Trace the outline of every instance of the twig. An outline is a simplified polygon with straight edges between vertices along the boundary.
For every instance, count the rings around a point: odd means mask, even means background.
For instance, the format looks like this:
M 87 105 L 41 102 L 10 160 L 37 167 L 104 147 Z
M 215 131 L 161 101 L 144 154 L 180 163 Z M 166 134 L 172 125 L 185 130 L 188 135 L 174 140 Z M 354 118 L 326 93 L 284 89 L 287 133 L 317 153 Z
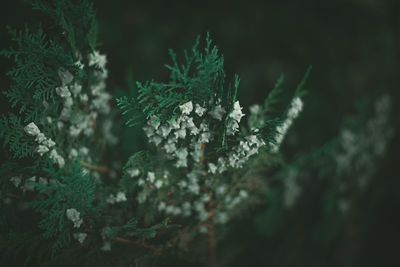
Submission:
M 107 173 L 109 170 L 108 166 L 101 166 L 93 165 L 89 163 L 85 162 L 81 160 L 80 163 L 83 166 L 89 169 L 101 172 Z

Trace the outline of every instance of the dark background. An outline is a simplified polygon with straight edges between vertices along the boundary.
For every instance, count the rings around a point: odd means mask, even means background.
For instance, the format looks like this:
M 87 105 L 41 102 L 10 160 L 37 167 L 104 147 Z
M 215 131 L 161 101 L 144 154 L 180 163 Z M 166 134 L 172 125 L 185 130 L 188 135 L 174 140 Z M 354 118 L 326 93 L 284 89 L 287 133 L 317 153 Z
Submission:
M 101 46 L 100 51 L 107 54 L 109 74 L 108 87 L 117 96 L 123 94 L 127 87 L 126 79 L 129 72 L 139 81 L 150 79 L 165 80 L 168 74 L 164 64 L 169 63 L 168 48 L 172 48 L 178 53 L 192 46 L 197 35 L 204 37 L 208 31 L 224 55 L 226 71 L 230 80 L 236 72 L 240 77 L 239 98 L 247 113 L 247 107 L 253 103 L 261 103 L 281 73 L 285 74 L 287 86 L 294 87 L 310 64 L 314 67 L 306 86 L 310 93 L 304 98 L 305 105 L 304 112 L 294 126 L 300 145 L 296 145 L 296 152 L 286 148 L 288 158 L 313 151 L 338 134 L 344 115 L 355 113 L 357 102 L 379 91 L 388 92 L 391 96 L 395 114 L 400 114 L 397 105 L 400 68 L 400 1 L 366 0 L 348 0 L 324 1 L 318 0 L 296 1 L 181 1 L 136 1 L 98 0 L 94 2 L 98 13 Z M 264 239 L 259 237 L 249 228 L 247 238 L 248 245 L 236 263 L 241 266 L 272 262 L 270 266 L 397 266 L 400 234 L 399 171 L 395 168 L 399 158 L 398 151 L 394 148 L 398 143 L 394 139 L 381 167 L 353 217 L 347 228 L 325 247 L 321 248 L 307 238 L 301 241 L 295 239 L 292 246 L 283 247 L 275 244 L 281 239 L 290 239 L 290 233 L 275 239 Z M 5 25 L 21 28 L 44 20 L 41 14 L 30 9 L 29 5 L 20 0 L 3 2 L 0 12 L 0 31 L 1 49 L 11 46 Z M 9 80 L 3 75 L 11 66 L 11 62 L 1 57 L 0 62 L 0 85 L 2 90 L 8 86 Z M 291 231 L 305 231 L 318 221 L 318 211 L 303 215 L 311 218 L 307 227 Z M 6 112 L 10 107 L 1 95 L 1 113 Z M 399 122 L 395 120 L 393 125 L 397 132 Z

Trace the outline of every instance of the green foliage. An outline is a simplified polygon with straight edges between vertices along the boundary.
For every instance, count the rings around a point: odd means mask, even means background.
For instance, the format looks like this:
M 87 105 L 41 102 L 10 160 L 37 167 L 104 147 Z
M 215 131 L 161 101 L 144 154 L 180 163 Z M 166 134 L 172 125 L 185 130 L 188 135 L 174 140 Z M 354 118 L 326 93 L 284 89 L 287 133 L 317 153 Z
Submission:
M 47 215 L 39 222 L 39 227 L 43 229 L 45 238 L 54 238 L 53 250 L 56 252 L 71 241 L 71 228 L 72 223 L 66 220 L 66 210 L 70 208 L 75 208 L 81 212 L 81 217 L 89 216 L 94 217 L 97 213 L 97 209 L 93 204 L 95 197 L 96 184 L 88 174 L 83 174 L 78 159 L 67 174 L 63 169 L 56 170 L 48 159 L 49 166 L 43 170 L 51 179 L 49 185 L 34 183 L 37 190 L 41 193 L 38 199 L 34 200 L 28 204 L 39 212 L 45 212 Z
M 108 232 L 108 237 L 111 238 L 115 237 L 118 235 L 126 236 L 131 237 L 136 236 L 151 237 L 155 237 L 156 233 L 154 229 L 150 228 L 141 228 L 137 227 L 137 222 L 135 219 L 131 219 L 124 225 L 120 226 L 116 226 L 110 227 L 109 231 Z
M 21 122 L 21 118 L 12 113 L 10 113 L 8 117 L 3 114 L 2 118 L 0 118 L 0 136 L 4 141 L 3 145 L 5 146 L 8 145 L 13 157 L 16 158 L 21 158 L 33 155 L 36 146 L 32 138 L 27 136 L 24 131 L 24 127 Z
M 236 94 L 239 83 L 239 78 L 235 75 L 234 88 L 229 84 L 227 89 L 225 83 L 225 73 L 223 69 L 224 57 L 220 55 L 217 46 L 212 46 L 212 41 L 207 33 L 206 39 L 206 43 L 203 53 L 198 49 L 200 37 L 198 37 L 190 53 L 186 49 L 184 52 L 185 63 L 181 65 L 178 63 L 176 54 L 170 48 L 169 53 L 172 59 L 173 65 L 165 65 L 170 71 L 170 81 L 164 83 L 156 82 L 153 80 L 142 83 L 137 81 L 138 95 L 137 99 L 129 99 L 125 97 L 117 99 L 118 106 L 124 111 L 123 114 L 130 112 L 137 112 L 126 122 L 130 127 L 142 123 L 144 118 L 148 119 L 156 115 L 162 122 L 177 114 L 178 105 L 190 101 L 194 103 L 203 103 L 208 107 L 208 99 L 215 97 L 220 98 L 223 104 L 231 109 L 236 99 Z
M 84 49 L 93 49 L 98 45 L 97 40 L 97 23 L 92 3 L 86 0 L 81 1 L 59 0 L 48 1 L 36 0 L 31 0 L 33 9 L 42 11 L 44 13 L 52 19 L 54 24 L 58 26 L 66 37 L 75 58 L 79 60 L 79 52 Z
M 60 67 L 67 66 L 73 69 L 73 62 L 72 58 L 63 48 L 53 41 L 48 41 L 43 29 L 40 26 L 36 33 L 32 33 L 26 26 L 25 31 L 17 31 L 9 28 L 9 31 L 12 36 L 12 40 L 16 42 L 17 48 L 11 48 L 8 50 L 3 50 L 0 54 L 14 59 L 15 67 L 6 74 L 11 77 L 13 83 L 9 89 L 3 92 L 9 99 L 13 107 L 19 106 L 19 113 L 24 113 L 25 118 L 24 122 L 36 121 L 46 113 L 47 109 L 43 107 L 43 101 L 48 101 L 55 102 L 54 92 L 54 88 L 61 84 L 57 72 Z

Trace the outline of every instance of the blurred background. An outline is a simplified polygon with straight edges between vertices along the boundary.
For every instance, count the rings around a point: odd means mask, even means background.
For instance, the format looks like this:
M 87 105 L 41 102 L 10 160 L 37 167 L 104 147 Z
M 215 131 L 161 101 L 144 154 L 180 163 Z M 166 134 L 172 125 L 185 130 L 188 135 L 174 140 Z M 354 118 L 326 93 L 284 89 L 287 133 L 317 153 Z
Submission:
M 284 73 L 287 87 L 295 87 L 310 64 L 313 68 L 306 85 L 309 93 L 304 99 L 304 111 L 291 130 L 282 149 L 286 162 L 293 162 L 316 151 L 333 140 L 339 140 L 344 126 L 366 128 L 371 114 L 360 112 L 366 104 L 372 107 L 381 94 L 387 95 L 391 103 L 390 127 L 383 128 L 391 132 L 384 154 L 372 162 L 375 167 L 367 186 L 351 198 L 352 209 L 343 215 L 329 206 L 337 204 L 332 182 L 338 175 L 333 172 L 321 173 L 321 169 L 332 169 L 329 153 L 302 165 L 296 172 L 308 177 L 302 180 L 308 189 L 303 191 L 306 197 L 289 210 L 271 212 L 273 191 L 266 192 L 266 204 L 254 209 L 251 216 L 243 217 L 228 229 L 218 248 L 220 263 L 229 266 L 399 266 L 400 214 L 400 174 L 395 164 L 399 162 L 397 133 L 399 128 L 398 105 L 400 74 L 400 1 L 368 0 L 306 1 L 148 1 L 96 0 L 94 4 L 98 14 L 101 52 L 107 54 L 109 75 L 108 88 L 115 96 L 128 95 L 127 79 L 131 75 L 134 80 L 142 81 L 154 78 L 164 82 L 169 76 L 164 64 L 170 63 L 167 49 L 172 48 L 179 54 L 186 48 L 191 48 L 197 35 L 204 37 L 208 31 L 224 56 L 226 72 L 230 81 L 236 72 L 240 77 L 239 98 L 247 114 L 250 104 L 261 104 L 280 74 Z M 36 24 L 43 20 L 42 14 L 34 11 L 22 0 L 8 1 L 0 11 L 0 32 L 1 48 L 9 47 L 11 43 L 4 25 L 21 28 L 25 25 Z M 9 83 L 4 74 L 11 66 L 11 61 L 0 58 L 0 85 L 4 90 Z M 363 171 L 362 167 L 345 175 L 350 180 Z M 10 107 L 1 95 L 1 113 L 6 112 Z M 132 151 L 128 149 L 124 152 L 127 156 Z M 185 261 L 174 264 L 185 266 Z M 363 157 L 361 152 L 353 157 Z

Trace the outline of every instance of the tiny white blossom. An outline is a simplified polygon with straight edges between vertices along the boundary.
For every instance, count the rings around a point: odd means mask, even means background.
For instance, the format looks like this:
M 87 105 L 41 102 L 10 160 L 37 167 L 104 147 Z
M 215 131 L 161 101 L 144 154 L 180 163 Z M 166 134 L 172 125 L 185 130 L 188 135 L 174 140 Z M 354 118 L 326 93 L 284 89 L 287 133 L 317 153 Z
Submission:
M 79 83 L 74 83 L 74 84 L 70 86 L 70 90 L 74 96 L 75 98 L 79 93 L 80 95 L 80 93 L 82 89 L 82 85 L 78 84 Z
M 155 187 L 158 189 L 162 187 L 163 183 L 162 180 L 157 180 L 155 183 Z
M 26 180 L 23 186 L 22 187 L 22 191 L 24 192 L 28 191 L 32 191 L 34 190 L 34 186 L 33 182 L 36 182 L 36 176 L 34 176 Z
M 206 110 L 207 109 L 202 107 L 198 104 L 196 104 L 195 107 L 195 112 L 198 116 L 202 117 L 205 112 Z
M 21 182 L 21 178 L 17 176 L 15 177 L 10 178 L 10 181 L 15 185 L 13 186 L 18 187 Z
M 74 77 L 69 71 L 63 68 L 59 68 L 58 71 L 58 75 L 63 85 L 67 85 L 71 83 Z
M 193 109 L 193 105 L 191 101 L 188 102 L 179 106 L 180 109 L 182 113 L 183 114 L 187 115 L 191 113 Z
M 148 172 L 147 177 L 147 179 L 151 182 L 149 183 L 153 183 L 155 179 L 155 173 L 153 172 Z
M 166 153 L 171 154 L 174 152 L 175 152 L 176 148 L 175 144 L 173 143 L 166 143 L 164 146 L 164 151 L 165 149 Z
M 186 129 L 184 128 L 180 128 L 182 129 L 179 129 L 174 133 L 177 139 L 182 138 L 183 140 L 186 136 Z
M 74 233 L 73 236 L 80 244 L 83 244 L 84 240 L 86 239 L 87 235 L 86 233 Z
M 32 122 L 30 123 L 26 126 L 24 127 L 24 131 L 29 135 L 35 136 L 39 134 L 40 132 L 39 128 L 37 127 L 35 123 Z
M 78 155 L 78 151 L 74 148 L 72 148 L 69 154 L 69 157 L 72 158 L 76 158 Z
M 43 133 L 38 133 L 36 136 L 35 141 L 39 143 L 40 144 L 46 140 L 47 139 Z
M 43 156 L 43 154 L 47 153 L 49 150 L 50 149 L 46 146 L 44 145 L 40 145 L 36 148 L 36 152 L 39 154 L 41 155 L 39 156 Z
M 237 132 L 239 131 L 239 126 L 238 122 L 234 120 L 230 120 L 228 123 L 227 128 L 227 135 L 233 135 Z
M 160 126 L 157 131 L 157 135 L 158 134 L 163 137 L 166 138 L 168 136 L 172 129 L 170 125 L 166 124 L 165 124 L 161 126 Z
M 99 53 L 99 51 L 94 51 L 93 53 L 89 55 L 89 66 L 96 66 L 102 69 L 104 69 L 107 61 L 106 56 Z
M 82 102 L 87 102 L 88 100 L 88 96 L 85 92 L 85 94 L 81 94 L 79 95 L 81 103 Z
M 226 213 L 227 212 L 220 212 L 216 213 L 214 218 L 214 222 L 220 224 L 224 224 L 228 221 L 228 217 Z
M 291 106 L 288 112 L 288 117 L 295 118 L 297 117 L 299 113 L 302 109 L 303 108 L 303 104 L 302 100 L 298 97 L 297 97 L 292 100 Z
M 210 141 L 211 135 L 209 132 L 204 132 L 200 134 L 199 141 L 201 143 L 208 143 Z
M 225 110 L 220 104 L 218 105 L 209 113 L 213 118 L 218 120 L 221 121 L 222 119 L 223 114 L 224 116 Z
M 212 163 L 208 163 L 208 167 L 210 172 L 213 174 L 215 174 L 217 170 L 217 166 L 216 165 Z
M 162 211 L 166 208 L 166 204 L 162 201 L 161 201 L 158 206 L 158 210 L 161 211 Z
M 71 96 L 71 94 L 67 87 L 68 86 L 61 86 L 56 88 L 56 93 L 62 98 L 66 98 Z
M 84 156 L 88 155 L 89 151 L 90 150 L 86 147 L 82 147 L 79 149 L 79 153 Z
M 149 141 L 153 143 L 157 146 L 164 140 L 159 136 L 157 135 L 154 135 Z
M 73 222 L 75 228 L 79 228 L 83 221 L 80 217 L 80 212 L 73 208 L 71 208 L 66 210 L 66 214 L 67 218 Z
M 140 172 L 138 168 L 137 170 L 136 168 L 134 169 L 129 169 L 127 172 L 131 178 L 138 176 L 139 176 Z
M 49 148 L 54 146 L 55 144 L 55 143 L 51 138 L 47 138 L 49 139 L 44 140 L 42 144 L 48 147 Z
M 78 68 L 83 69 L 84 65 L 84 63 L 83 65 L 79 59 L 78 61 L 74 63 Z
M 111 243 L 109 241 L 105 241 L 107 242 L 104 242 L 103 246 L 100 248 L 102 251 L 110 251 L 111 249 Z
M 152 127 L 156 130 L 157 130 L 160 125 L 160 120 L 157 116 L 153 115 L 148 121 L 147 124 Z
M 50 153 L 50 159 L 54 162 L 58 164 L 61 169 L 64 166 L 65 162 L 64 158 L 59 155 L 55 149 L 53 149 Z
M 127 201 L 127 200 L 126 196 L 124 192 L 118 192 L 116 195 L 115 201 L 118 202 L 123 202 Z
M 251 106 L 250 107 L 249 109 L 251 114 L 258 115 L 261 111 L 261 106 L 256 104 Z
M 245 115 L 242 112 L 242 107 L 240 107 L 239 101 L 237 101 L 234 103 L 234 107 L 233 110 L 230 114 L 229 117 L 237 121 L 238 122 L 240 122 L 241 118 Z

